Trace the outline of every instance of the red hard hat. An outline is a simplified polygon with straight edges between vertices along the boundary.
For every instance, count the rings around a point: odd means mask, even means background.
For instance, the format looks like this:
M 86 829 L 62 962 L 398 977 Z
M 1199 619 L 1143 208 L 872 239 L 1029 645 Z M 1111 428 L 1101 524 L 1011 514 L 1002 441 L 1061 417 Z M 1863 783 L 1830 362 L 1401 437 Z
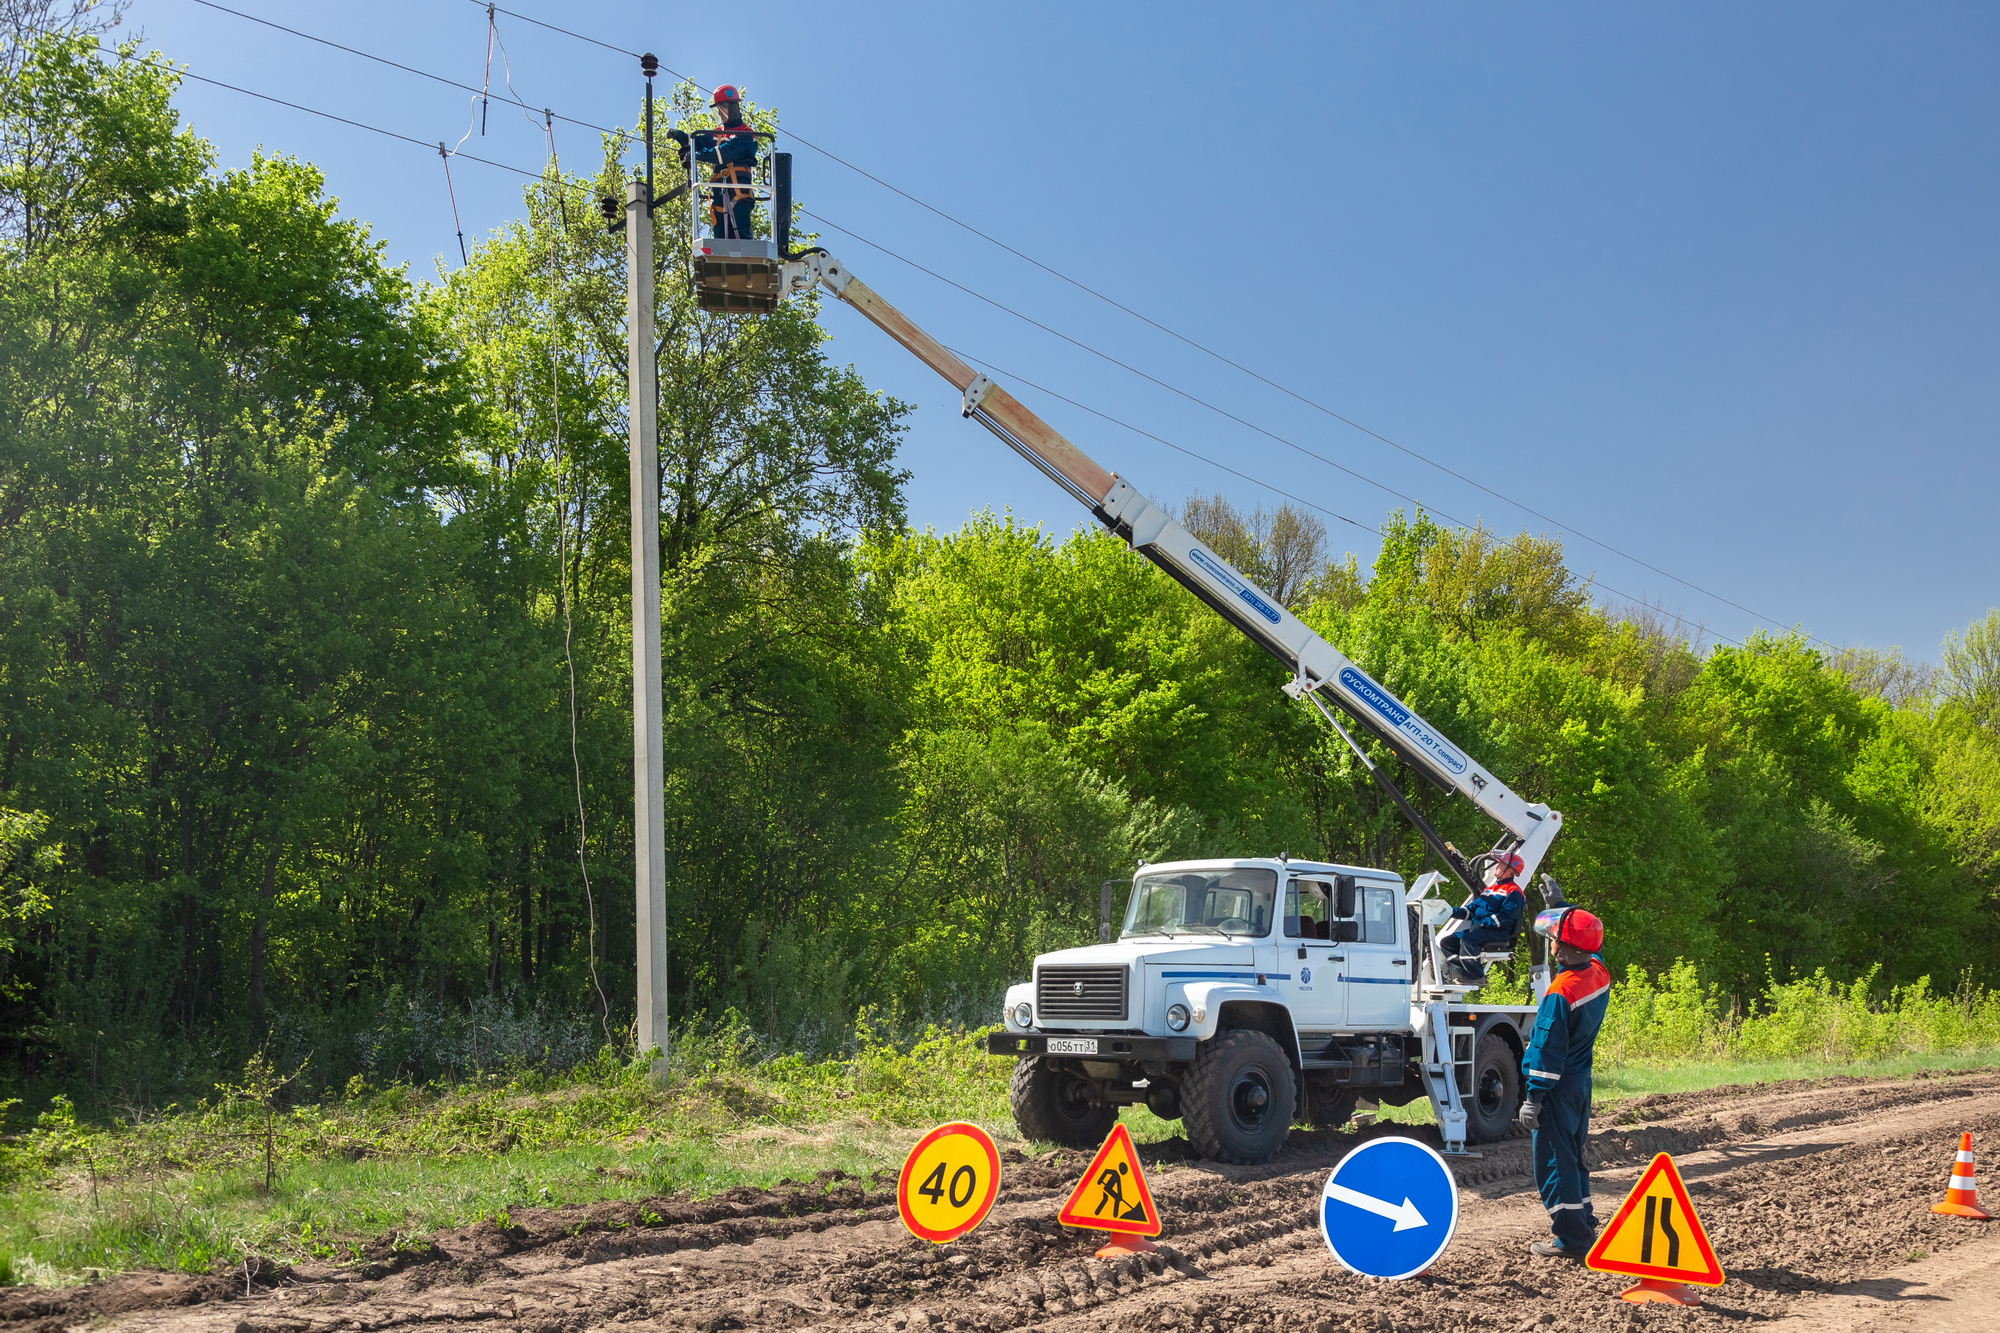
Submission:
M 1603 923 L 1595 915 L 1580 907 L 1566 906 L 1543 911 L 1536 919 L 1535 931 L 1559 943 L 1567 944 L 1590 953 L 1601 951 L 1604 937 Z
M 725 102 L 741 100 L 740 91 L 733 85 L 724 84 L 715 89 L 712 100 L 712 105 L 720 105 Z
M 1513 851 L 1495 853 L 1493 859 L 1495 864 L 1509 876 L 1517 875 L 1524 869 L 1525 863 L 1522 857 Z

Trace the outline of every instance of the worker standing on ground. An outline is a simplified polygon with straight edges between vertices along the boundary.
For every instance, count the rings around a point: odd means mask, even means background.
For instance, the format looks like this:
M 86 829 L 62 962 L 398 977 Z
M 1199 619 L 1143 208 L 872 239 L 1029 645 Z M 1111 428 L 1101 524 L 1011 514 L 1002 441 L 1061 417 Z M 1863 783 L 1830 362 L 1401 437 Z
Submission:
M 727 184 L 741 188 L 707 190 L 713 237 L 720 239 L 750 239 L 753 230 L 752 215 L 755 199 L 751 186 L 758 155 L 757 135 L 743 123 L 740 92 L 735 86 L 724 84 L 715 90 L 712 101 L 721 124 L 715 129 L 697 131 L 690 135 L 676 129 L 669 134 L 690 151 L 694 161 L 712 165 L 708 185 Z
M 1518 1118 L 1532 1133 L 1531 1157 L 1541 1199 L 1550 1215 L 1555 1241 L 1535 1241 L 1530 1248 L 1538 1256 L 1584 1260 L 1595 1240 L 1596 1224 L 1585 1156 L 1591 1099 L 1594 1044 L 1608 1006 L 1609 974 L 1599 956 L 1604 934 L 1601 920 L 1581 908 L 1563 905 L 1541 913 L 1534 928 L 1552 940 L 1557 971 L 1541 1001 L 1531 1041 L 1522 1063 L 1529 1088 Z
M 1477 984 L 1484 981 L 1484 970 L 1477 960 L 1477 954 L 1494 945 L 1512 946 L 1525 908 L 1525 895 L 1515 880 L 1525 864 L 1520 856 L 1510 850 L 1493 854 L 1486 876 L 1487 883 L 1466 907 L 1455 909 L 1452 918 L 1469 922 L 1466 926 L 1440 939 L 1439 948 L 1447 957 L 1447 968 L 1464 984 Z

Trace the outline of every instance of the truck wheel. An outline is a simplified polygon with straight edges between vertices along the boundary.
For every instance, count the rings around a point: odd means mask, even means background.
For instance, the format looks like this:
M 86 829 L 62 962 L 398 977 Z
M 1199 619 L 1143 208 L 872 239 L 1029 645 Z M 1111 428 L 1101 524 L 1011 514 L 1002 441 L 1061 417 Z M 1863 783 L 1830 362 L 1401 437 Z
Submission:
M 1101 1145 L 1119 1115 L 1116 1106 L 1093 1106 L 1090 1101 L 1091 1086 L 1087 1081 L 1039 1056 L 1019 1059 L 1010 1083 L 1010 1103 L 1016 1123 L 1025 1138 L 1081 1149 L 1094 1149 Z
M 1496 1142 L 1506 1138 L 1522 1099 L 1522 1074 L 1519 1056 L 1499 1033 L 1489 1032 L 1478 1039 L 1471 1071 L 1471 1087 L 1466 1099 L 1468 1141 L 1474 1143 Z
M 1190 1144 L 1200 1156 L 1228 1163 L 1256 1165 L 1274 1158 L 1286 1142 L 1297 1101 L 1294 1073 L 1285 1052 L 1269 1035 L 1253 1030 L 1227 1030 L 1202 1044 L 1182 1090 L 1183 1122 Z

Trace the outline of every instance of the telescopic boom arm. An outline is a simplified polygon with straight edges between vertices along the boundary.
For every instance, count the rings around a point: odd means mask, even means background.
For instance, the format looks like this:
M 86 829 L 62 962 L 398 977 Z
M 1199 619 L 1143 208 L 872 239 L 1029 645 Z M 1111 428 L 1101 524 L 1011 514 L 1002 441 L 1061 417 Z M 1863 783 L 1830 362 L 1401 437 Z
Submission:
M 1293 677 L 1284 690 L 1313 704 L 1338 732 L 1434 850 L 1468 887 L 1478 887 L 1470 869 L 1357 745 L 1332 708 L 1391 748 L 1405 763 L 1442 789 L 1461 794 L 1508 831 L 1513 850 L 1524 860 L 1523 881 L 1534 873 L 1560 829 L 1562 816 L 1544 804 L 1529 804 L 1335 648 L 1201 542 L 1124 478 L 1106 471 L 987 376 L 977 373 L 823 251 L 814 251 L 784 264 L 784 287 L 795 294 L 821 284 L 962 391 L 964 415 L 981 423 L 1086 507 L 1096 518 L 1285 665 Z

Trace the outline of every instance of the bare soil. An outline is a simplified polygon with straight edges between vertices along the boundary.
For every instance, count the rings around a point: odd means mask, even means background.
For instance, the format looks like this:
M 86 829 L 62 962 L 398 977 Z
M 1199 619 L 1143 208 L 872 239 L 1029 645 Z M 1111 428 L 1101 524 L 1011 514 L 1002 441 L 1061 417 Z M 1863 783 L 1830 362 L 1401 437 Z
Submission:
M 521 1212 L 507 1230 L 483 1223 L 412 1248 L 381 1244 L 363 1269 L 259 1268 L 199 1278 L 143 1273 L 71 1290 L 0 1292 L 0 1333 L 41 1333 L 111 1323 L 131 1333 L 329 1333 L 416 1325 L 509 1333 L 578 1333 L 624 1323 L 659 1330 L 1000 1330 L 1288 1333 L 1709 1328 L 1773 1320 L 1804 1333 L 1875 1329 L 2000 1328 L 2000 1226 L 1935 1215 L 1960 1131 L 1974 1132 L 1975 1146 L 2000 1144 L 2000 1070 L 1974 1070 L 1881 1081 L 1834 1078 L 1647 1097 L 1623 1104 L 1593 1127 L 1599 1216 L 1605 1219 L 1655 1152 L 1673 1152 L 1730 1279 L 1695 1310 L 1621 1303 L 1623 1280 L 1527 1253 L 1547 1222 L 1531 1187 L 1525 1138 L 1489 1147 L 1481 1159 L 1453 1163 L 1462 1194 L 1459 1230 L 1446 1254 L 1423 1277 L 1396 1283 L 1357 1278 L 1333 1262 L 1317 1230 L 1315 1205 L 1329 1167 L 1367 1134 L 1297 1133 L 1278 1162 L 1252 1169 L 1192 1161 L 1179 1141 L 1141 1150 L 1167 1229 L 1158 1253 L 1103 1264 L 1090 1256 L 1102 1237 L 1058 1228 L 1052 1218 L 1088 1154 L 1009 1155 L 1000 1198 L 986 1224 L 964 1241 L 938 1248 L 909 1238 L 896 1218 L 892 1180 L 827 1176 L 769 1191 L 738 1190 L 716 1197 Z

